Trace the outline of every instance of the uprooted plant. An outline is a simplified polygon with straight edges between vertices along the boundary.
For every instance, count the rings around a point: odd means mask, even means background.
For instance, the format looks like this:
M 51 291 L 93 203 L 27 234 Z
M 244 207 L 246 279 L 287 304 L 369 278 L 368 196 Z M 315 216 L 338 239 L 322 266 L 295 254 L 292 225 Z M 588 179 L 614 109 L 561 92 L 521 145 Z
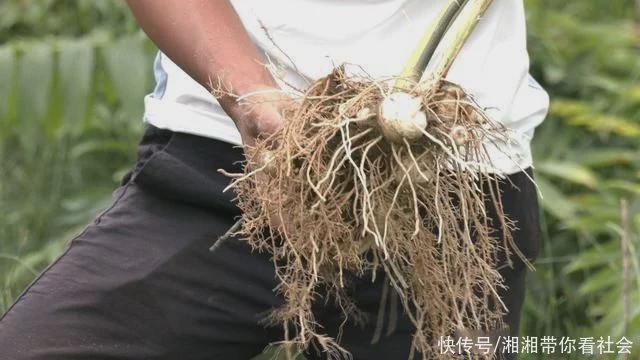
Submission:
M 412 346 L 426 358 L 444 356 L 437 351 L 436 340 L 464 329 L 485 330 L 500 328 L 505 310 L 498 293 L 503 283 L 497 268 L 497 253 L 518 251 L 511 238 L 511 223 L 502 211 L 497 185 L 500 175 L 492 171 L 485 146 L 489 142 L 508 141 L 508 131 L 492 121 L 462 88 L 444 80 L 444 76 L 465 35 L 434 58 L 439 59 L 427 80 L 394 82 L 351 76 L 341 67 L 311 85 L 301 100 L 284 111 L 285 126 L 282 131 L 250 148 L 246 146 L 247 163 L 243 174 L 231 174 L 242 216 L 235 235 L 247 241 L 254 249 L 271 253 L 285 304 L 273 312 L 271 319 L 283 323 L 287 333 L 285 343 L 306 346 L 315 340 L 333 359 L 349 353 L 325 333 L 314 317 L 312 307 L 321 289 L 343 309 L 345 316 L 358 318 L 357 306 L 347 295 L 347 272 L 358 275 L 373 274 L 382 267 L 389 283 L 398 295 L 405 312 L 416 328 Z M 478 1 L 482 5 L 471 13 L 473 23 L 491 1 Z M 492 223 L 487 214 L 489 206 L 498 213 L 498 223 Z M 474 24 L 462 22 L 457 30 L 470 32 Z

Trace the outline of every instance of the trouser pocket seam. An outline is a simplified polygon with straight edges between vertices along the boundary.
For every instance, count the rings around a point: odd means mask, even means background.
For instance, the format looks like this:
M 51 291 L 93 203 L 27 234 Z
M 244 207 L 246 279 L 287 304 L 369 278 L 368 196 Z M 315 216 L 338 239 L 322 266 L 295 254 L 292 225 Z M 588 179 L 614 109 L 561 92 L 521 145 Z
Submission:
M 142 172 L 148 164 L 152 161 L 160 154 L 165 152 L 173 142 L 175 138 L 176 133 L 175 132 L 171 134 L 169 139 L 160 149 L 155 151 L 141 164 L 137 166 L 130 178 L 129 177 L 128 183 L 133 183 L 136 179 Z

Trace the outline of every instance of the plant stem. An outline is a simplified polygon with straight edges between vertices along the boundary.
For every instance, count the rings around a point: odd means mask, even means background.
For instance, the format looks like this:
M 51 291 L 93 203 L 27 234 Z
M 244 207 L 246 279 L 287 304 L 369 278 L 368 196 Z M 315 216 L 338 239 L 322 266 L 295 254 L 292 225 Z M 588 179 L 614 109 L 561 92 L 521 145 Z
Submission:
M 622 235 L 621 240 L 622 266 L 623 266 L 623 288 L 622 292 L 623 310 L 623 335 L 627 332 L 631 316 L 630 312 L 629 295 L 629 256 L 630 258 L 629 249 L 629 208 L 627 199 L 620 199 Z
M 429 64 L 420 81 L 423 86 L 437 86 L 446 76 L 456 57 L 484 13 L 493 1 L 491 0 L 474 0 L 466 3 L 445 35 L 438 46 Z
M 467 0 L 449 0 L 448 4 L 442 9 L 432 22 L 423 35 L 418 45 L 405 64 L 404 68 L 397 81 L 395 87 L 400 88 L 406 87 L 407 83 L 419 80 L 425 70 L 437 47 L 451 24 L 459 12 L 461 7 L 469 1 Z

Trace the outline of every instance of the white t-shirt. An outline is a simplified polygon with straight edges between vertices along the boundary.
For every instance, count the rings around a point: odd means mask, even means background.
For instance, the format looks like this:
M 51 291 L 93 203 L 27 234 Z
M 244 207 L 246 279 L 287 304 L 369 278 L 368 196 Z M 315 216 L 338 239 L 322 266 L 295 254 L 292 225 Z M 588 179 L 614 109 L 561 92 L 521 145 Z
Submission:
M 445 0 L 236 0 L 232 2 L 251 38 L 265 54 L 265 58 L 281 72 L 275 75 L 296 87 L 304 89 L 311 79 L 317 79 L 329 73 L 335 65 L 346 63 L 358 65 L 374 78 L 398 75 L 428 26 L 446 4 Z M 526 27 L 522 0 L 494 0 L 460 53 L 450 70 L 447 79 L 462 86 L 487 112 L 491 118 L 503 124 L 512 131 L 511 143 L 488 145 L 492 164 L 501 172 L 508 174 L 517 172 L 532 165 L 530 146 L 535 127 L 541 123 L 547 114 L 549 103 L 548 95 L 529 74 L 529 58 L 526 47 Z M 145 121 L 161 128 L 213 138 L 240 145 L 241 138 L 234 124 L 209 92 L 186 74 L 165 55 L 159 52 L 154 65 L 156 89 L 145 98 Z

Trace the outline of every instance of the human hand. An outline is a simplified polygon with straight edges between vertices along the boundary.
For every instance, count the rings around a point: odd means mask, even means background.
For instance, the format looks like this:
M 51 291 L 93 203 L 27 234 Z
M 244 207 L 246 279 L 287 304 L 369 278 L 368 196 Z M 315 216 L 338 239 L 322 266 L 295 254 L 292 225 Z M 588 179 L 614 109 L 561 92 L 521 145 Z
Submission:
M 283 125 L 282 109 L 290 103 L 292 99 L 285 95 L 281 90 L 273 88 L 264 88 L 242 96 L 236 103 L 237 105 L 233 108 L 230 115 L 234 120 L 239 131 L 244 145 L 251 147 L 255 145 L 257 140 L 263 140 L 268 138 L 282 129 Z
M 249 149 L 255 146 L 257 141 L 267 140 L 271 136 L 283 129 L 283 121 L 282 110 L 291 103 L 292 99 L 284 94 L 280 89 L 266 88 L 251 93 L 240 98 L 231 116 L 232 116 L 241 135 L 248 161 L 247 165 L 250 170 L 258 170 L 253 175 L 256 184 L 269 184 L 268 178 L 273 175 L 269 170 L 274 165 L 270 164 L 269 149 L 278 145 L 274 140 L 267 143 L 267 148 L 261 148 L 259 154 Z M 266 209 L 269 213 L 270 227 L 276 229 L 282 226 L 283 222 L 276 210 Z M 263 187 L 256 191 L 275 191 L 269 187 Z

